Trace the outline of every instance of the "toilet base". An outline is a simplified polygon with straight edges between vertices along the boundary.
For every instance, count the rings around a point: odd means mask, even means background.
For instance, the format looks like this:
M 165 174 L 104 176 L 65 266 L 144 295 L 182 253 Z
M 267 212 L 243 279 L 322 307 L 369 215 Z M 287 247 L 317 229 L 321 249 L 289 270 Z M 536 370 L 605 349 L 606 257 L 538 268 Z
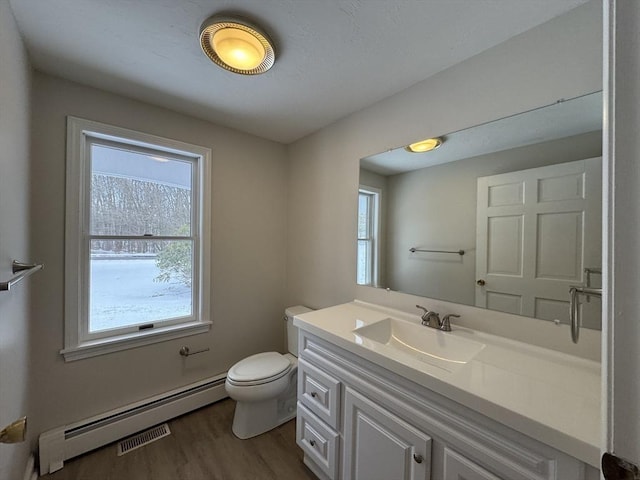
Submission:
M 234 435 L 241 439 L 248 439 L 266 432 L 296 417 L 296 384 L 295 376 L 288 389 L 282 394 L 276 398 L 258 402 L 249 402 L 237 401 L 233 420 L 232 429 Z

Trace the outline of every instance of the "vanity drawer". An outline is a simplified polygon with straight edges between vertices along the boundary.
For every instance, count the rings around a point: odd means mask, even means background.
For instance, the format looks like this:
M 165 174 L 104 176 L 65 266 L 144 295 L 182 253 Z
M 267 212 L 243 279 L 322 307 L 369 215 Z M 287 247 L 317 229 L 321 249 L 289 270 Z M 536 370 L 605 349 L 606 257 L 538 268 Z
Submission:
M 327 426 L 310 412 L 300 401 L 298 404 L 296 430 L 296 439 L 297 443 L 303 450 L 308 457 L 332 480 L 337 478 L 338 468 L 339 434 Z
M 340 391 L 341 385 L 339 381 L 327 373 L 308 363 L 303 359 L 299 359 L 298 364 L 298 399 L 312 412 L 331 427 L 337 430 L 340 417 Z
M 473 462 L 453 451 L 447 447 L 445 447 L 444 458 L 444 480 L 501 480 L 500 478 L 492 474 Z

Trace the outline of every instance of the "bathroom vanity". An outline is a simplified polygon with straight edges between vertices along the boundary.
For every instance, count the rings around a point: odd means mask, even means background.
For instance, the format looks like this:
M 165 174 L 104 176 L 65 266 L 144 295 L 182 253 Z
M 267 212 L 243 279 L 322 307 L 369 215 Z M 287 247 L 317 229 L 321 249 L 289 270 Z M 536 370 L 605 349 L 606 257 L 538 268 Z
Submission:
M 444 332 L 421 326 L 418 316 L 356 301 L 350 303 L 296 316 L 294 323 L 299 329 L 297 442 L 303 450 L 305 463 L 320 479 L 379 480 L 588 480 L 598 478 L 600 415 L 600 365 L 595 362 L 451 325 L 453 332 Z

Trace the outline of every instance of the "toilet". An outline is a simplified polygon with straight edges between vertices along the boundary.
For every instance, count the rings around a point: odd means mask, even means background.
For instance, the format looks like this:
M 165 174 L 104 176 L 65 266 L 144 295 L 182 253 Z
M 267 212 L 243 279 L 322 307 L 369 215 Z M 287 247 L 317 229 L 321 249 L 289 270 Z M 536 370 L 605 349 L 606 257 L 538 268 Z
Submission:
M 293 317 L 312 310 L 303 306 L 295 306 L 285 309 L 286 332 L 288 353 L 283 355 L 277 352 L 263 352 L 248 357 L 233 365 L 228 371 L 225 386 L 228 395 L 237 402 L 232 427 L 233 432 L 239 439 L 247 439 L 264 433 L 294 418 L 296 414 L 298 335 L 298 328 L 293 326 Z

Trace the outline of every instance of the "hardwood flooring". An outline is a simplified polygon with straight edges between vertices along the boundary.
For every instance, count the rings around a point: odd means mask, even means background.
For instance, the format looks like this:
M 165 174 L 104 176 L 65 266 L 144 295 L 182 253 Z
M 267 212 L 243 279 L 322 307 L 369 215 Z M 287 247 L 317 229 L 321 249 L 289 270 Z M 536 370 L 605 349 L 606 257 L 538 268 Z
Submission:
M 172 434 L 119 457 L 114 443 L 66 462 L 63 469 L 42 479 L 51 480 L 318 480 L 302 463 L 302 452 L 295 442 L 295 421 L 291 421 L 265 434 L 246 440 L 239 440 L 230 432 L 235 402 L 226 399 L 168 422 Z

